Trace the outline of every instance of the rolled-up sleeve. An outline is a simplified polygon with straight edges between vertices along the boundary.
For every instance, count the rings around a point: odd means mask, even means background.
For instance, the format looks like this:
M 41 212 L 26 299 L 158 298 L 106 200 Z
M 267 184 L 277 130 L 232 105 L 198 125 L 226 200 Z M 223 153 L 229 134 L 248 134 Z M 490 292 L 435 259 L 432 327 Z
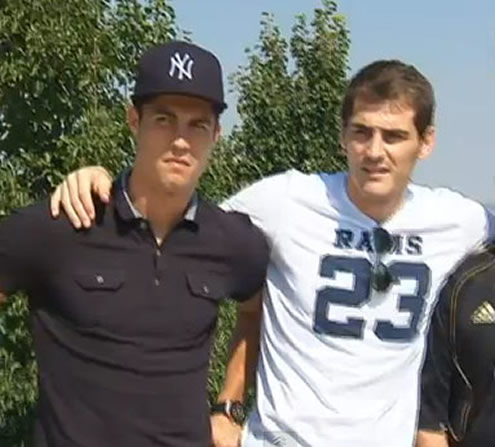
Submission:
M 33 247 L 33 240 L 38 240 L 42 225 L 40 220 L 33 212 L 36 208 L 32 206 L 31 207 L 15 210 L 9 215 L 0 218 L 0 292 L 6 296 L 21 290 L 25 290 L 32 279 L 32 268 L 36 255 L 36 251 L 42 247 Z
M 251 222 L 249 217 L 245 215 L 239 214 L 239 218 L 245 221 L 246 229 L 237 240 L 234 267 L 236 272 L 233 292 L 231 297 L 237 301 L 243 301 L 253 296 L 257 291 L 261 289 L 265 281 L 267 268 L 270 258 L 270 250 L 269 245 L 263 232 Z

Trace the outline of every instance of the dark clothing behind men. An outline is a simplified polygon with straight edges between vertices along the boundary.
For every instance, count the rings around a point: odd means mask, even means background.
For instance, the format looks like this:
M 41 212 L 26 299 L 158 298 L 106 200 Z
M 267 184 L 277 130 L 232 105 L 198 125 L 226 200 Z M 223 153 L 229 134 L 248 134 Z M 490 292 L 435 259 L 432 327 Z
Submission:
M 264 238 L 245 215 L 226 212 L 199 198 L 195 216 L 179 223 L 159 247 L 146 221 L 135 216 L 125 198 L 120 182 L 116 182 L 111 204 L 98 206 L 96 224 L 89 230 L 74 230 L 65 218 L 52 220 L 47 200 L 22 209 L 0 222 L 0 290 L 6 294 L 22 289 L 28 292 L 35 352 L 39 367 L 39 414 L 35 430 L 35 447 L 139 447 L 205 447 L 211 444 L 206 385 L 210 346 L 220 300 L 225 297 L 246 300 L 262 286 L 269 255 Z
M 450 446 L 467 447 L 495 446 L 495 249 L 495 245 L 491 244 L 481 251 L 470 256 L 454 272 L 442 290 L 435 310 L 430 329 L 428 343 L 428 350 L 422 377 L 422 392 L 419 428 L 425 430 L 448 430 Z

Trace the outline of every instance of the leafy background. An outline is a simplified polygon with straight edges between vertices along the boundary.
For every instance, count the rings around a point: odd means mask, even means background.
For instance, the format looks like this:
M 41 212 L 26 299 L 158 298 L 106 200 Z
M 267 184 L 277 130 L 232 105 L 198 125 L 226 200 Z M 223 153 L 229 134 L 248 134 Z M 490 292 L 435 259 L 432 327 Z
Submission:
M 138 56 L 150 45 L 176 38 L 188 40 L 194 35 L 180 28 L 170 1 L 161 0 L 0 0 L 0 211 L 2 215 L 48 194 L 69 171 L 88 164 L 101 164 L 115 173 L 133 162 L 133 143 L 125 122 L 125 113 Z M 200 190 L 207 197 L 218 201 L 261 177 L 292 168 L 307 172 L 319 170 L 333 171 L 343 169 L 345 161 L 339 149 L 339 108 L 346 81 L 350 40 L 344 17 L 338 13 L 336 2 L 324 0 L 311 17 L 296 16 L 290 36 L 283 36 L 273 16 L 266 12 L 261 17 L 259 38 L 253 48 L 247 50 L 249 62 L 230 75 L 230 85 L 238 94 L 239 123 L 218 143 L 209 169 L 203 177 Z M 34 408 L 37 396 L 36 379 L 36 363 L 31 349 L 26 298 L 16 294 L 0 311 L 0 445 L 8 447 L 29 446 Z M 222 383 L 228 342 L 235 320 L 235 306 L 227 301 L 221 308 L 209 379 L 210 399 L 214 399 Z

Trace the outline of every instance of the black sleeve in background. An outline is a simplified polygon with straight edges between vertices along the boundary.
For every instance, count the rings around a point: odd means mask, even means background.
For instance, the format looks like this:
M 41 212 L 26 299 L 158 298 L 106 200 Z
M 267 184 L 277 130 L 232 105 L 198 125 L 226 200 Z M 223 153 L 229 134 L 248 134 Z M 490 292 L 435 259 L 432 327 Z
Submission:
M 448 425 L 449 419 L 449 398 L 451 391 L 451 381 L 453 368 L 452 349 L 449 336 L 450 326 L 450 304 L 453 282 L 452 277 L 442 289 L 434 311 L 427 338 L 427 352 L 421 378 L 421 394 L 419 424 L 419 430 L 444 431 Z
M 41 212 L 43 206 L 41 203 L 16 210 L 9 215 L 0 218 L 0 292 L 7 296 L 21 290 L 25 290 L 28 286 L 31 277 L 34 260 L 38 254 L 35 252 L 41 248 L 32 243 L 40 233 L 43 226 Z
M 261 289 L 265 281 L 267 268 L 270 257 L 270 249 L 267 241 L 262 231 L 251 222 L 250 218 L 246 215 L 239 213 L 239 217 L 244 221 L 243 231 L 235 237 L 237 241 L 234 255 L 235 259 L 234 264 L 236 272 L 236 281 L 231 298 L 237 301 L 244 301 L 252 297 L 257 291 Z

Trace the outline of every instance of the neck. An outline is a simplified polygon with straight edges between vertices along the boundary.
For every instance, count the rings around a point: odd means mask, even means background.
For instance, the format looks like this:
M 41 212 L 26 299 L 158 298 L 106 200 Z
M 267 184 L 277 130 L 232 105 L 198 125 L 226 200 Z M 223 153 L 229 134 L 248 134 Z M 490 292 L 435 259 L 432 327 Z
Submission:
M 357 186 L 353 184 L 352 180 L 348 176 L 347 187 L 347 192 L 350 199 L 361 212 L 377 222 L 378 223 L 383 223 L 393 215 L 399 209 L 403 202 L 404 196 L 404 190 L 396 194 L 378 198 L 370 196 L 360 190 Z
M 182 220 L 187 208 L 194 193 L 194 188 L 190 188 L 182 190 L 175 189 L 172 191 L 166 189 L 162 184 L 151 183 L 149 175 L 133 168 L 129 181 L 129 194 L 132 202 L 135 207 L 150 224 L 157 241 L 160 244 L 170 231 Z

